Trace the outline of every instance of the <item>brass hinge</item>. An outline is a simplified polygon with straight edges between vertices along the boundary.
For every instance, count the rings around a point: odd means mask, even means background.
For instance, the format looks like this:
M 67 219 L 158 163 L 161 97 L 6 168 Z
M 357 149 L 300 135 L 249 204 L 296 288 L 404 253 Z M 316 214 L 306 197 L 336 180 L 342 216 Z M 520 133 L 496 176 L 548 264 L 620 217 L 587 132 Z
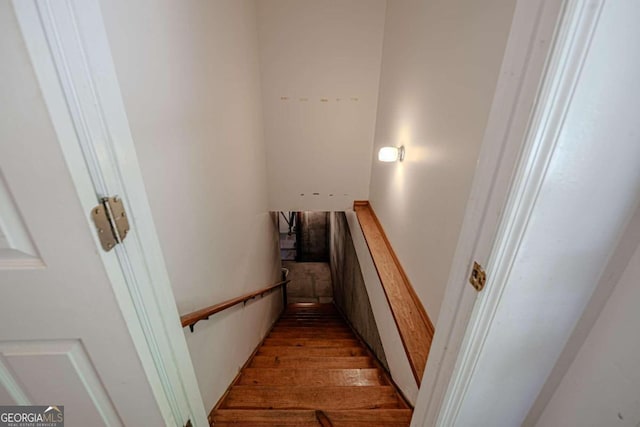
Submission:
M 473 269 L 469 278 L 469 281 L 474 288 L 479 292 L 484 288 L 486 281 L 486 273 L 483 268 L 480 264 L 474 261 Z
M 125 238 L 130 228 L 122 200 L 116 197 L 103 197 L 99 205 L 92 209 L 91 215 L 95 224 L 102 247 L 105 251 L 110 251 L 116 244 L 121 243 Z

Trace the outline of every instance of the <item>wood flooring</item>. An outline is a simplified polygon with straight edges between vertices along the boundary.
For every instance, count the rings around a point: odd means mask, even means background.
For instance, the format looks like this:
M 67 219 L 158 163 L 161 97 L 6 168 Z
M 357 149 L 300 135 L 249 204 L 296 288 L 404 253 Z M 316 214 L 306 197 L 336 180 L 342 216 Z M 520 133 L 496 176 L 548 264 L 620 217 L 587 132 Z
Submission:
M 352 331 L 332 304 L 290 304 L 270 333 L 212 412 L 209 420 L 217 426 L 302 426 L 364 427 L 369 426 L 392 427 L 409 427 L 412 410 L 389 379 L 386 373 Z

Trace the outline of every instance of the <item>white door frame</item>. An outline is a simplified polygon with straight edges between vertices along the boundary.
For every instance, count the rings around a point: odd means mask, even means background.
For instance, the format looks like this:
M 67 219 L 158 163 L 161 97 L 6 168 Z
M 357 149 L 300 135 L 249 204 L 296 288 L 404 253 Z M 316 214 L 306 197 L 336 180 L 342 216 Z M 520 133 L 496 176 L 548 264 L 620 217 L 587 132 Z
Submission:
M 438 332 L 425 374 L 424 396 L 419 396 L 419 402 L 412 425 L 436 425 L 449 426 L 456 425 L 457 416 L 489 330 L 524 229 L 527 223 L 557 141 L 556 137 L 562 123 L 601 11 L 604 0 L 518 0 L 512 28 L 473 187 L 452 269 L 441 316 L 438 322 Z M 485 265 L 488 275 L 486 288 L 480 296 L 470 291 L 466 281 L 473 259 Z
M 545 94 L 540 84 L 563 71 L 550 61 L 551 52 L 557 52 L 567 44 L 566 38 L 556 36 L 564 23 L 575 13 L 575 2 L 571 0 L 518 0 L 516 6 L 492 105 L 458 243 L 452 265 L 433 343 L 411 425 L 416 426 L 453 425 L 450 411 L 462 396 L 470 373 L 459 364 L 474 362 L 477 342 L 471 343 L 466 335 L 476 326 L 481 315 L 488 316 L 491 304 L 500 296 L 494 279 L 497 269 L 495 253 L 504 242 L 495 239 L 504 239 L 503 229 L 515 213 L 511 210 L 504 214 L 507 201 L 524 192 L 532 182 L 523 182 L 526 188 L 513 183 L 517 172 L 521 175 L 530 160 L 537 160 L 528 136 L 532 128 L 540 123 L 531 121 L 533 112 L 550 99 L 539 99 Z M 486 267 L 488 278 L 481 304 L 475 304 L 479 294 L 467 282 L 474 260 Z
M 481 351 L 492 327 L 495 314 L 506 285 L 526 227 L 528 223 L 558 141 L 558 135 L 563 123 L 598 21 L 604 0 L 568 0 L 557 30 L 543 82 L 526 135 L 524 148 L 510 192 L 504 215 L 501 221 L 495 242 L 492 246 L 487 267 L 492 276 L 485 292 L 479 299 L 473 310 L 457 360 L 447 394 L 438 419 L 438 425 L 456 425 L 456 420 L 467 390 L 476 369 Z
M 203 427 L 209 425 L 184 336 L 144 186 L 111 54 L 98 0 L 13 0 L 13 6 L 56 133 L 70 173 L 86 215 L 87 223 L 77 225 L 93 227 L 90 212 L 101 197 L 117 195 L 122 199 L 128 213 L 131 229 L 125 242 L 107 253 L 102 250 L 95 234 L 96 249 L 100 255 L 161 412 L 168 426 L 183 426 L 190 419 L 193 425 Z

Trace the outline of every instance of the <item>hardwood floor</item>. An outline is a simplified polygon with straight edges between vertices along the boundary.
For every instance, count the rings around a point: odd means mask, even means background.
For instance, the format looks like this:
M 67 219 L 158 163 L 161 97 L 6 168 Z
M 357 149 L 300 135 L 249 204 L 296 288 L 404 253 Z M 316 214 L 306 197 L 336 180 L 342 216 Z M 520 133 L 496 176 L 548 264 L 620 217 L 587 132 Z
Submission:
M 356 427 L 372 426 L 391 427 L 409 426 L 412 413 L 411 409 L 365 346 L 357 338 L 332 304 L 291 304 L 287 309 L 255 354 L 211 413 L 211 420 L 217 426 L 313 426 Z

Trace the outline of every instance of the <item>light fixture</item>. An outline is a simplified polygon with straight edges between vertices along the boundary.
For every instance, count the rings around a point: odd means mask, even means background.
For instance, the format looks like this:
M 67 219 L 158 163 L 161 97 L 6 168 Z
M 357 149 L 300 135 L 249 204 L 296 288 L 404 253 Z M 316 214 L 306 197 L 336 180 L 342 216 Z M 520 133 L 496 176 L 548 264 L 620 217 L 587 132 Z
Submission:
M 386 146 L 379 149 L 378 155 L 378 160 L 384 162 L 388 162 L 403 161 L 405 156 L 405 150 L 404 146 L 396 147 Z

